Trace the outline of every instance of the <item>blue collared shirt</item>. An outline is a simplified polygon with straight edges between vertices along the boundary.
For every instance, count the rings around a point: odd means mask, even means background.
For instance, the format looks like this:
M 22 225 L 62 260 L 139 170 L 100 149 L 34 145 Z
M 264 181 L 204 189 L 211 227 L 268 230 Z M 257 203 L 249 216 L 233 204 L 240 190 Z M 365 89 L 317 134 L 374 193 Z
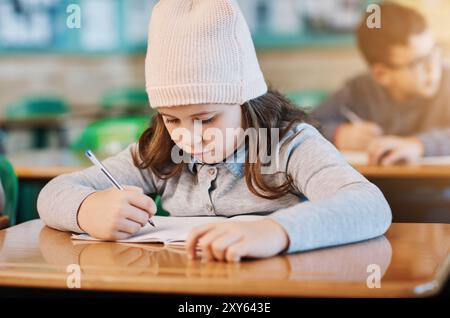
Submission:
M 236 151 L 220 163 L 215 164 L 218 165 L 222 165 L 226 167 L 231 173 L 237 177 L 242 177 L 244 173 L 244 165 L 246 157 L 246 153 L 245 146 L 241 145 Z M 191 173 L 195 174 L 200 166 L 205 165 L 195 158 L 192 158 L 191 162 L 187 164 L 188 169 Z

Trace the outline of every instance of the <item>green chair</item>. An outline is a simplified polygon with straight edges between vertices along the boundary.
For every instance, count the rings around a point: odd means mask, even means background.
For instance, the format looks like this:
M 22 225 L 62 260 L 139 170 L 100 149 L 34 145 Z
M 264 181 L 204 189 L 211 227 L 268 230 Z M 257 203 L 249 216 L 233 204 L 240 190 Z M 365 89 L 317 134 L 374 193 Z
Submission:
M 147 128 L 150 120 L 148 116 L 127 116 L 129 117 L 108 118 L 95 122 L 87 127 L 75 143 L 71 145 L 71 150 L 83 152 L 87 149 L 90 149 L 100 154 L 100 157 L 105 157 L 113 155 L 127 147 L 130 144 L 137 141 L 142 132 Z M 162 208 L 160 195 L 154 198 L 157 206 L 158 215 L 170 215 Z
M 106 91 L 101 99 L 101 105 L 103 109 L 108 112 L 125 113 L 132 113 L 149 110 L 149 105 L 148 96 L 144 88 L 124 88 L 120 89 L 116 89 Z
M 69 113 L 69 108 L 66 102 L 62 98 L 51 96 L 35 96 L 31 97 L 26 97 L 18 101 L 7 106 L 5 112 L 5 118 L 17 121 L 22 121 L 32 127 L 33 137 L 33 148 L 44 148 L 48 145 L 49 133 L 52 131 L 56 131 L 60 146 L 63 147 L 67 145 L 67 137 L 64 128 L 58 118 Z
M 66 102 L 62 99 L 58 97 L 50 97 L 38 96 L 36 97 L 27 97 L 15 103 L 11 104 L 7 106 L 5 114 L 7 118 L 14 119 L 44 118 L 54 116 L 58 116 L 69 112 L 69 108 Z
M 287 97 L 299 107 L 300 107 L 306 111 L 312 111 L 316 107 L 328 97 L 328 93 L 326 91 L 318 90 L 305 90 L 301 91 L 294 91 L 286 93 L 286 97 Z
M 18 195 L 18 179 L 11 164 L 4 156 L 0 155 L 0 179 L 3 190 L 5 195 L 4 202 L 4 207 L 3 214 L 9 217 L 9 225 L 16 225 L 16 214 Z
M 154 199 L 157 207 L 157 215 L 160 216 L 169 216 L 170 214 L 166 211 L 163 209 L 161 200 L 161 196 L 157 195 Z
M 99 153 L 102 158 L 116 154 L 127 147 L 130 144 L 137 141 L 142 133 L 148 126 L 150 120 L 148 116 L 128 116 L 126 117 L 117 117 L 102 119 L 91 124 L 86 127 L 79 138 L 73 143 L 72 143 L 70 148 L 75 151 L 84 152 L 87 148 Z

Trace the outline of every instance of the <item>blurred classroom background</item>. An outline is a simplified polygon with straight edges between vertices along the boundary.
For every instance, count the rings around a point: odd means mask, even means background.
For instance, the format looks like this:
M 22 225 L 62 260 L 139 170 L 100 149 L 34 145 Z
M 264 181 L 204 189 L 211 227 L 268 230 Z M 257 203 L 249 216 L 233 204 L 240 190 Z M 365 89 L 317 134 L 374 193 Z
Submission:
M 82 153 L 87 147 L 100 152 L 103 157 L 116 153 L 135 140 L 148 123 L 151 113 L 144 87 L 144 63 L 146 47 L 148 20 L 156 0 L 1 0 L 0 5 L 0 146 L 4 156 L 12 162 L 18 179 L 16 211 L 21 211 L 14 218 L 13 223 L 37 217 L 35 206 L 37 193 L 49 178 L 79 165 L 86 165 Z M 299 106 L 310 110 L 351 77 L 365 70 L 365 65 L 356 48 L 353 32 L 368 4 L 377 1 L 355 0 L 238 0 L 253 35 L 259 60 L 267 81 L 293 99 Z M 450 2 L 446 0 L 407 0 L 399 2 L 416 8 L 428 18 L 447 59 L 450 47 Z M 67 28 L 68 9 L 73 3 L 81 8 L 81 28 Z

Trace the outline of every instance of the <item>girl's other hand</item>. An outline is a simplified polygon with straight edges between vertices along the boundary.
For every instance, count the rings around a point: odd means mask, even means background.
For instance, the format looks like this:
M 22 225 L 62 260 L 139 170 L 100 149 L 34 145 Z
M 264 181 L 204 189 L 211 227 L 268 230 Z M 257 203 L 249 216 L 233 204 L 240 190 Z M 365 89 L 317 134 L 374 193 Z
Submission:
M 142 189 L 134 186 L 124 186 L 124 190 L 119 190 L 115 188 L 111 188 L 93 193 L 84 200 L 79 209 L 77 219 L 81 229 L 93 237 L 106 240 L 118 240 L 125 239 L 136 233 L 147 223 L 149 218 L 156 214 L 156 205 L 153 199 L 144 194 Z
M 204 258 L 208 260 L 215 260 L 233 262 L 238 262 L 244 257 L 264 258 L 276 255 L 287 249 L 289 242 L 288 235 L 281 225 L 269 218 L 256 221 L 236 221 L 208 224 L 196 228 L 192 230 L 188 237 L 186 246 L 189 258 L 193 259 L 196 255 L 196 250 L 197 244 L 201 248 Z

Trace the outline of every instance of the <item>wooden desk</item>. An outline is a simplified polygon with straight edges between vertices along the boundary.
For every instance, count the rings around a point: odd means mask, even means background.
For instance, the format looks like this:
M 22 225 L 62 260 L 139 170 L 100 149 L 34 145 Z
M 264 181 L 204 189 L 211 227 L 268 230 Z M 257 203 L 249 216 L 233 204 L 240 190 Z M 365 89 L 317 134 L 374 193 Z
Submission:
M 377 166 L 357 165 L 353 165 L 357 170 L 367 178 L 372 179 L 376 178 L 409 179 L 446 179 L 450 180 L 450 165 L 445 165 L 441 166 L 435 165 L 431 166 L 419 165 L 406 165 L 384 166 Z
M 385 237 L 354 244 L 309 252 L 232 264 L 216 262 L 203 263 L 199 260 L 189 261 L 183 250 L 171 250 L 160 245 L 150 244 L 140 244 L 128 245 L 112 243 L 76 243 L 71 241 L 69 234 L 46 228 L 40 220 L 34 220 L 0 232 L 0 286 L 7 286 L 67 289 L 66 280 L 68 276 L 66 269 L 71 264 L 79 264 L 81 271 L 81 290 L 87 290 L 201 295 L 259 296 L 318 297 L 413 297 L 434 295 L 441 289 L 449 273 L 450 261 L 450 224 L 393 224 Z M 381 288 L 368 288 L 366 282 L 368 275 L 367 269 L 370 264 L 378 264 L 381 276 Z
M 390 166 L 384 166 L 368 165 L 369 160 L 368 158 L 368 154 L 364 152 L 344 152 L 341 153 L 347 161 L 351 164 L 362 174 L 366 177 L 372 179 L 376 178 L 409 179 L 420 179 L 424 178 L 429 179 L 435 179 L 439 178 L 450 179 L 450 156 L 438 157 L 428 157 L 420 159 L 418 162 L 406 164 Z

